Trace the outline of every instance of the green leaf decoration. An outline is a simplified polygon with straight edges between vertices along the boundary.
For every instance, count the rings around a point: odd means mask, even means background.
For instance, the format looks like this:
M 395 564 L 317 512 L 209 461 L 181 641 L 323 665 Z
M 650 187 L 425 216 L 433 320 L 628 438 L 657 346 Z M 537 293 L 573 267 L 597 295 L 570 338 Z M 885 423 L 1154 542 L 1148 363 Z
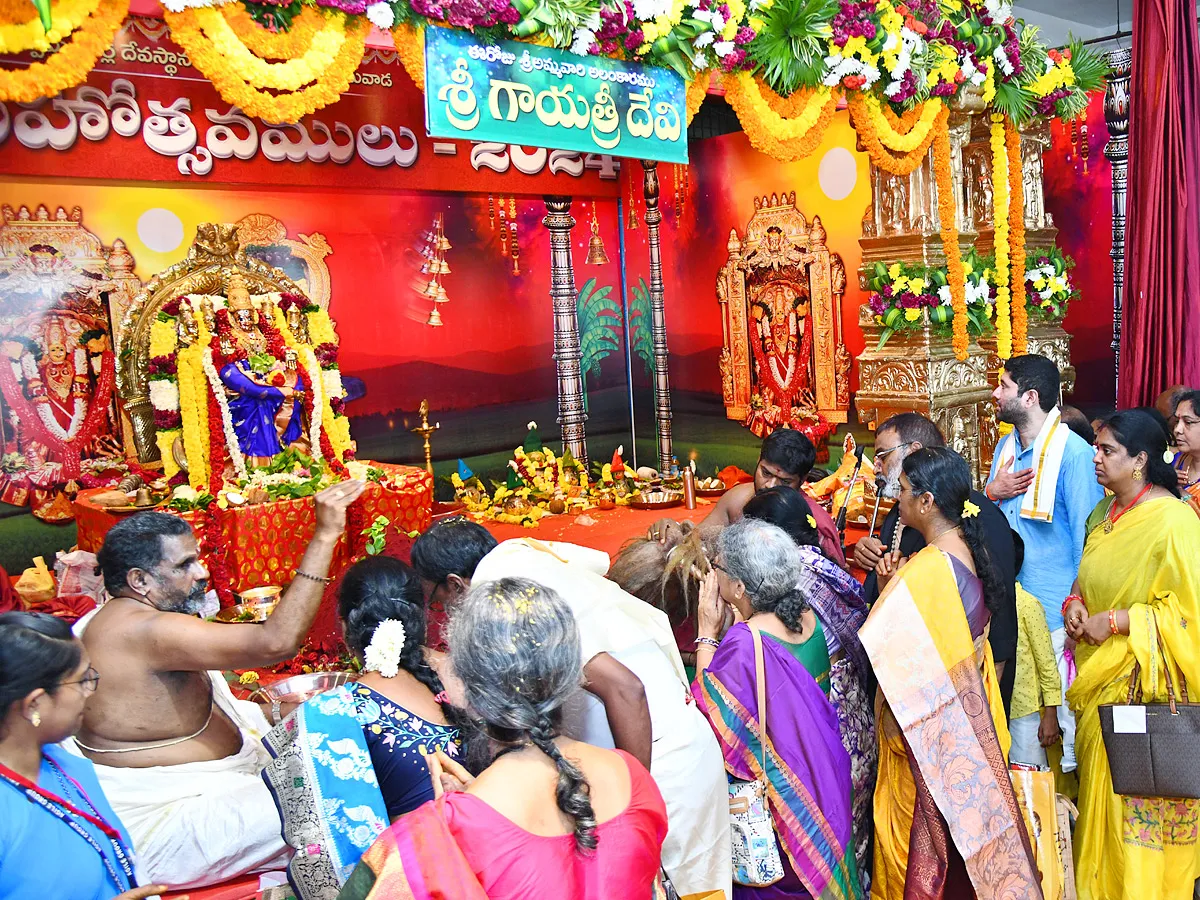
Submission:
M 285 32 L 290 30 L 293 19 L 301 13 L 301 0 L 292 0 L 292 2 L 276 5 L 268 2 L 260 3 L 248 2 L 244 3 L 246 9 L 254 21 L 262 27 Z
M 587 378 L 591 375 L 599 377 L 601 362 L 621 346 L 618 337 L 621 327 L 621 314 L 607 302 L 613 286 L 607 285 L 596 289 L 597 278 L 592 277 L 581 287 L 577 301 L 577 314 L 581 351 L 581 369 L 583 380 L 585 409 L 587 404 Z
M 52 26 L 51 7 L 50 0 L 31 0 L 38 13 L 41 25 L 46 32 L 50 31 Z
M 629 323 L 631 330 L 631 352 L 642 360 L 648 377 L 653 379 L 654 375 L 653 344 L 651 330 L 651 307 L 649 290 L 643 278 L 639 278 L 639 283 L 632 291 L 632 299 L 629 305 Z
M 1036 112 L 1033 94 L 1020 84 L 1014 81 L 1002 81 L 996 84 L 996 91 L 992 106 L 999 112 L 1007 116 L 1019 127 L 1032 119 Z
M 1071 67 L 1075 74 L 1075 88 L 1086 94 L 1101 90 L 1105 87 L 1110 68 L 1102 56 L 1073 36 L 1069 43 Z
M 825 58 L 828 53 L 830 29 L 829 22 L 839 10 L 838 0 L 778 0 L 759 14 L 763 24 L 756 37 L 746 47 L 748 56 L 756 63 L 763 79 L 770 88 L 782 96 L 788 96 L 799 88 L 819 86 L 826 72 Z
M 880 338 L 876 349 L 880 350 L 884 347 L 886 343 L 895 332 L 893 328 L 887 327 L 881 333 Z

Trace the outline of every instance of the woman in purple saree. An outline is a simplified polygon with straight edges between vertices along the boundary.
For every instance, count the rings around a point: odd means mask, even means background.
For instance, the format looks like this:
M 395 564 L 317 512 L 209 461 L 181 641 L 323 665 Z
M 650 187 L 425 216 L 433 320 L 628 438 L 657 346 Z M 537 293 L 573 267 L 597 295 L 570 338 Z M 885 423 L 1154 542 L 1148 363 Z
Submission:
M 777 486 L 758 493 L 746 505 L 743 516 L 775 524 L 789 535 L 799 548 L 802 565 L 798 586 L 812 607 L 822 625 L 831 664 L 828 694 L 837 715 L 842 742 L 850 757 L 853 798 L 854 847 L 864 893 L 869 891 L 872 858 L 873 802 L 878 760 L 870 663 L 857 632 L 869 614 L 861 585 L 855 577 L 822 553 L 817 525 L 811 514 L 808 500 L 797 490 L 788 486 Z
M 821 624 L 798 585 L 802 566 L 798 548 L 780 528 L 749 518 L 721 531 L 715 567 L 702 584 L 698 613 L 697 678 L 692 691 L 716 733 L 731 780 L 752 781 L 766 775 L 768 803 L 783 866 L 784 878 L 768 886 L 734 885 L 734 900 L 779 900 L 804 897 L 854 900 L 862 895 L 853 849 L 850 760 L 841 740 L 836 713 L 819 681 L 828 679 L 829 661 Z M 758 711 L 753 628 L 762 635 L 768 716 L 765 736 Z M 728 618 L 737 619 L 731 628 L 723 629 Z

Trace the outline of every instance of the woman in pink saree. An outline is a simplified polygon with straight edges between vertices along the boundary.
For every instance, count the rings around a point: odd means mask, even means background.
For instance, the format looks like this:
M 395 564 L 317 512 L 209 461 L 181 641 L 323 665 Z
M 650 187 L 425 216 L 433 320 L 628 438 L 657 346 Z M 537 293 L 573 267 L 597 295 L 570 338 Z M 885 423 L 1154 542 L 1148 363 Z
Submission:
M 660 867 L 660 849 L 668 827 L 664 803 L 649 773 L 630 755 L 573 741 L 557 734 L 563 705 L 582 681 L 581 649 L 576 623 L 567 605 L 552 591 L 525 579 L 505 579 L 475 586 L 451 619 L 446 685 L 454 700 L 480 721 L 496 752 L 491 763 L 475 780 L 445 756 L 430 757 L 443 794 L 395 822 L 367 851 L 339 894 L 340 900 L 506 900 L 549 895 L 565 900 L 649 899 Z

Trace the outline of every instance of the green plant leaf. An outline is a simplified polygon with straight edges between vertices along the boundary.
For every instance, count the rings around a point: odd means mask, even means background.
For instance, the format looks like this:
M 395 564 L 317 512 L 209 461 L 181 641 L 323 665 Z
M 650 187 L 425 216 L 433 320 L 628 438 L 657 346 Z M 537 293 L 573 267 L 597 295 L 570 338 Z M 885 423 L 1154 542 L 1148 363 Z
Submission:
M 828 52 L 829 23 L 839 8 L 838 0 L 777 0 L 772 6 L 758 13 L 763 23 L 757 35 L 746 47 L 749 58 L 753 60 L 767 85 L 782 96 L 788 96 L 801 87 L 817 87 L 826 73 L 825 58 Z
M 895 328 L 887 327 L 881 333 L 880 338 L 876 349 L 881 350 L 885 345 L 888 340 L 892 337 L 895 332 Z

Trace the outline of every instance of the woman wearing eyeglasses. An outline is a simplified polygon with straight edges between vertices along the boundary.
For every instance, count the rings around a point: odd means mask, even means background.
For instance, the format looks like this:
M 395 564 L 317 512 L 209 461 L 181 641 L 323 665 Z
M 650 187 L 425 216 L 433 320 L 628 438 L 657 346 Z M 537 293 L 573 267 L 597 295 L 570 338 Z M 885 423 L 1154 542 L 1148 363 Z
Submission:
M 1175 409 L 1173 434 L 1177 451 L 1173 461 L 1183 498 L 1200 516 L 1200 391 L 1183 392 L 1178 398 Z
M 0 614 L 0 898 L 70 898 L 76 900 L 140 900 L 167 890 L 162 885 L 137 888 L 130 840 L 102 792 L 90 761 L 68 753 L 56 745 L 81 727 L 85 703 L 97 686 L 99 676 L 90 666 L 86 651 L 63 620 L 46 614 L 12 612 Z

